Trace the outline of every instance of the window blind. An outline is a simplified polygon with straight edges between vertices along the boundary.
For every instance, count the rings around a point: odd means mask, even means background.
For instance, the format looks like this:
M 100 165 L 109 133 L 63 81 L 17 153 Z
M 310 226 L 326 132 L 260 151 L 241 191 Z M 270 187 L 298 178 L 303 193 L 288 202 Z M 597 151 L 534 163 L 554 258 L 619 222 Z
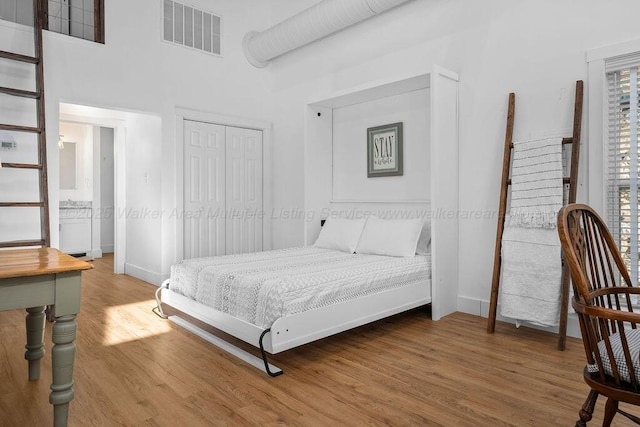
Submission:
M 639 212 L 638 205 L 638 186 L 640 181 L 638 152 L 639 108 L 639 88 L 640 57 L 637 57 L 636 65 L 620 67 L 619 61 L 613 61 L 607 69 L 608 99 L 607 149 L 608 163 L 607 173 L 608 189 L 608 217 L 609 227 L 615 239 L 632 278 L 633 283 L 638 283 L 639 262 L 638 245 Z

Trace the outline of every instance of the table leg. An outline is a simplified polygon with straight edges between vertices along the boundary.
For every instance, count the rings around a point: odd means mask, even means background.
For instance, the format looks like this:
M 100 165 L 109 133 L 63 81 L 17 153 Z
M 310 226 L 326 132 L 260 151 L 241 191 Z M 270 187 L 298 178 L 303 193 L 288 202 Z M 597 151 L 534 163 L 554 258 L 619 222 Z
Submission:
M 29 374 L 29 380 L 37 380 L 40 376 L 40 362 L 45 353 L 44 348 L 44 329 L 45 321 L 44 306 L 40 306 L 27 309 L 26 321 L 27 341 L 25 359 L 28 360 Z
M 75 342 L 77 326 L 76 315 L 69 315 L 67 316 L 56 317 L 52 332 L 52 338 L 54 345 L 52 349 L 52 358 L 53 382 L 51 386 L 50 403 L 54 405 L 54 426 L 67 426 L 69 402 L 74 398 L 73 381 L 73 372 L 75 352 L 76 350 Z

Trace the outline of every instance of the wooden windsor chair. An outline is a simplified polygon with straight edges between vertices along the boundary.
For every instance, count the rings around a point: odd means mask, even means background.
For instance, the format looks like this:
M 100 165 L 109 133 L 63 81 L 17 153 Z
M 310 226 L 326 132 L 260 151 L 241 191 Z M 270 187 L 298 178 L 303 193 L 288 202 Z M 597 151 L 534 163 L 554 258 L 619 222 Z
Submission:
M 618 403 L 623 402 L 633 405 L 640 405 L 640 317 L 640 313 L 634 313 L 634 301 L 640 293 L 640 288 L 633 286 L 629 273 L 612 236 L 602 219 L 591 207 L 581 204 L 569 204 L 558 213 L 558 231 L 566 263 L 569 265 L 574 293 L 571 304 L 577 313 L 587 360 L 583 373 L 584 381 L 592 388 L 580 411 L 576 426 L 585 426 L 592 418 L 597 398 L 602 395 L 607 397 L 603 426 L 610 426 L 615 414 L 620 413 L 640 425 L 640 418 L 620 409 Z

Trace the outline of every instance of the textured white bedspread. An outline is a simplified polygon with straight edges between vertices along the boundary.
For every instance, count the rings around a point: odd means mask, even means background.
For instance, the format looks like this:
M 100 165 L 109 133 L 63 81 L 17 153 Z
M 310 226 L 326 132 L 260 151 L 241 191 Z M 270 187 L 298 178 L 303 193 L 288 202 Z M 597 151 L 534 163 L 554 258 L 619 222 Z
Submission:
M 261 252 L 184 260 L 173 266 L 169 283 L 169 289 L 220 311 L 254 324 L 262 328 L 268 328 L 278 318 L 394 288 L 412 284 L 430 279 L 430 256 L 416 256 L 412 258 L 405 258 L 352 254 L 312 247 L 302 247 Z M 425 296 L 430 296 L 430 289 L 425 289 Z

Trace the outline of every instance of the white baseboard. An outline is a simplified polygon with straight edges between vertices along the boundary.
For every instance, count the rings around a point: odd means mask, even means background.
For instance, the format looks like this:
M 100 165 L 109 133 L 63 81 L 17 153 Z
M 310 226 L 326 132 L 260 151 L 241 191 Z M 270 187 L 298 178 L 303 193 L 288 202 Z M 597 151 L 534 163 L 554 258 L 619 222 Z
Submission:
M 125 263 L 125 268 L 124 274 L 126 274 L 152 284 L 156 286 L 160 286 L 163 280 L 162 279 L 163 275 L 159 273 L 155 272 L 133 265 L 129 263 Z
M 101 249 L 102 253 L 113 253 L 114 251 L 114 245 L 112 244 L 107 245 L 103 244 L 102 246 L 101 244 Z
M 458 298 L 458 311 L 465 313 L 488 318 L 490 305 L 489 301 L 460 296 Z M 567 324 L 567 336 L 578 338 L 581 338 L 581 333 L 578 320 L 574 313 L 569 313 Z M 549 332 L 556 333 L 558 332 L 558 327 L 544 327 L 531 324 L 527 322 L 522 322 L 521 324 L 528 327 Z M 516 319 L 502 317 L 500 314 L 500 306 L 498 305 L 497 309 L 496 320 L 510 323 L 516 325 Z
M 472 314 L 478 316 L 483 316 L 482 311 L 482 301 L 466 297 L 460 297 L 459 295 L 457 305 L 458 311 L 469 314 Z
M 101 258 L 103 255 L 103 251 L 99 249 L 94 249 L 89 252 L 87 252 L 87 256 L 89 256 L 93 258 Z

